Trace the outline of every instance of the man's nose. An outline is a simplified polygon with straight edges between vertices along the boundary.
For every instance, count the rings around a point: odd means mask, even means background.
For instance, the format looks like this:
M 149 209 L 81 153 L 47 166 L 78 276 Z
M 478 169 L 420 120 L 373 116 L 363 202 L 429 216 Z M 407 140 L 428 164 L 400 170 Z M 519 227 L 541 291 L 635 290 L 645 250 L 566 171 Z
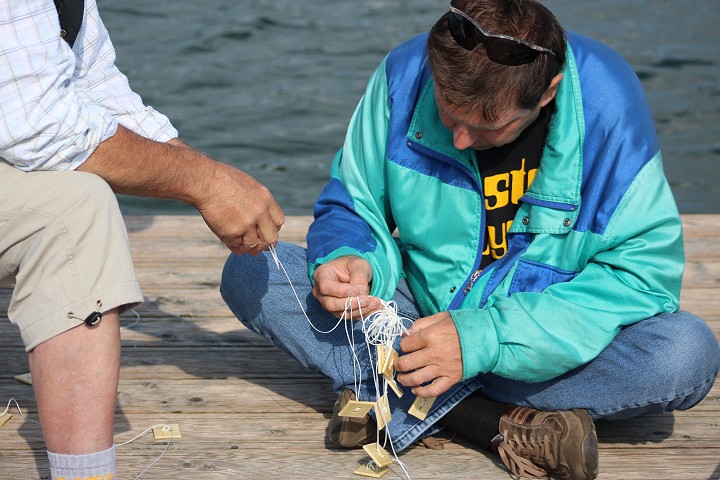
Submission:
M 468 129 L 462 126 L 459 126 L 453 129 L 453 136 L 454 146 L 459 150 L 463 150 L 470 147 L 474 144 L 476 140 L 475 135 L 471 134 Z

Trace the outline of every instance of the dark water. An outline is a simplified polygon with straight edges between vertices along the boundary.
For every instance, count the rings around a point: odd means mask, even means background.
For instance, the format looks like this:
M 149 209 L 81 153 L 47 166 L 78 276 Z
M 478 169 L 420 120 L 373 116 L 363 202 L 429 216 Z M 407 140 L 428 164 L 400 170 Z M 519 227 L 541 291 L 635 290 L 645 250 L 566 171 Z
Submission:
M 342 143 L 346 125 L 372 71 L 392 47 L 431 26 L 447 8 L 446 0 L 207 0 L 203 2 L 127 0 L 116 2 L 99 0 L 99 6 L 118 53 L 118 64 L 147 103 L 170 117 L 183 139 L 217 159 L 240 167 L 268 186 L 287 214 L 309 214 L 315 199 L 328 177 L 331 158 Z M 668 177 L 682 213 L 720 213 L 720 42 L 716 33 L 720 18 L 720 3 L 713 0 L 600 0 L 596 1 L 546 0 L 546 5 L 554 11 L 565 27 L 600 39 L 621 53 L 633 67 L 644 84 L 656 121 Z M 193 210 L 178 202 L 122 197 L 121 204 L 126 213 L 188 213 Z

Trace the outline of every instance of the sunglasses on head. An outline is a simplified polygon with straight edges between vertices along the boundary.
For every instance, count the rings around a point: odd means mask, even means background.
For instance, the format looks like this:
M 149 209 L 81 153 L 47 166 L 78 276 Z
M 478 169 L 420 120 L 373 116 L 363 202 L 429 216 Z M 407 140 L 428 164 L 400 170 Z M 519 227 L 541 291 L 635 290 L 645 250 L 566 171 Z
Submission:
M 465 49 L 471 51 L 479 44 L 483 44 L 489 59 L 494 62 L 502 65 L 515 66 L 530 63 L 541 53 L 552 55 L 559 62 L 559 55 L 552 50 L 538 46 L 521 39 L 506 35 L 486 32 L 475 20 L 460 10 L 451 6 L 447 17 L 449 32 L 454 40 Z

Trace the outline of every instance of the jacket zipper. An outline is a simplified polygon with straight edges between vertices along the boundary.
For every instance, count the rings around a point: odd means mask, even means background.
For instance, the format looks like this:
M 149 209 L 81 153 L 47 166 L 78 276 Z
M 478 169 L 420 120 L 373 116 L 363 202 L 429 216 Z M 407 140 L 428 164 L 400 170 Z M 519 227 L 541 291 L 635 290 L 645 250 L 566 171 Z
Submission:
M 482 269 L 478 269 L 471 275 L 470 280 L 468 284 L 465 288 L 463 292 L 464 295 L 467 296 L 472 288 L 474 284 L 481 274 L 482 273 Z

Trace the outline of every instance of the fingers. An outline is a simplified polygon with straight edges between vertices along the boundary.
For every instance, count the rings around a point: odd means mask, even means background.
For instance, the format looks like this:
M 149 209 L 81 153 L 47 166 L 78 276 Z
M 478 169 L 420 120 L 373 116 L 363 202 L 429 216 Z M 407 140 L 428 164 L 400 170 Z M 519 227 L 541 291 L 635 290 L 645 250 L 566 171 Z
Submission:
M 251 228 L 241 234 L 239 239 L 235 236 L 231 239 L 223 239 L 223 241 L 233 253 L 241 255 L 246 253 L 255 256 L 262 252 L 270 249 L 270 247 L 276 245 L 279 239 L 279 227 L 271 220 L 269 216 L 264 216 L 259 219 L 257 228 Z
M 453 385 L 462 380 L 463 370 L 462 352 L 456 329 L 448 312 L 441 312 L 435 315 L 418 319 L 409 330 L 409 334 L 404 336 L 400 343 L 400 347 L 404 354 L 395 361 L 395 366 L 398 373 L 397 379 L 402 384 L 413 388 L 413 393 L 422 397 L 434 397 L 446 391 Z
M 258 221 L 257 228 L 255 233 L 261 250 L 267 249 L 271 245 L 275 245 L 279 238 L 279 229 L 284 221 L 284 215 L 282 215 L 282 211 L 280 211 L 282 221 L 278 224 L 271 214 L 261 217 Z
M 285 220 L 284 213 L 268 189 L 244 172 L 227 165 L 215 161 L 214 165 L 213 188 L 202 199 L 194 204 L 201 214 L 210 228 L 233 253 L 256 255 L 278 242 L 279 231 Z
M 460 378 L 439 365 L 434 364 L 430 364 L 416 369 L 412 369 L 406 373 L 398 373 L 397 378 L 398 382 L 405 386 L 412 387 L 411 392 L 419 397 L 426 398 L 435 397 L 446 391 L 461 379 Z M 417 358 L 423 358 L 420 351 L 409 355 L 405 355 L 399 358 L 396 362 L 398 372 L 403 371 L 401 365 L 403 360 L 408 364 L 412 365 L 425 363 Z M 414 356 L 418 357 L 416 358 L 408 358 Z
M 279 229 L 283 225 L 285 221 L 285 217 L 284 213 L 279 205 L 275 202 L 273 202 L 268 211 L 270 219 L 279 231 Z
M 447 316 L 446 312 L 440 312 L 440 313 L 427 317 L 420 318 L 414 321 L 413 325 L 408 329 L 407 335 L 411 335 L 422 330 L 431 326 L 444 320 Z
M 396 361 L 396 369 L 400 372 L 409 372 L 435 363 L 430 357 L 426 348 L 426 343 L 419 333 L 405 337 L 401 340 L 400 347 L 404 355 L 400 356 Z M 415 386 L 420 383 L 414 383 Z
M 456 382 L 447 377 L 437 377 L 431 384 L 417 387 L 411 389 L 412 393 L 421 398 L 430 398 L 437 397 L 451 388 Z
M 341 298 L 354 297 L 366 293 L 360 290 L 357 285 L 349 283 L 349 276 L 342 271 L 331 268 L 324 265 L 319 267 L 315 270 L 314 277 L 314 291 L 319 295 Z
M 348 318 L 356 320 L 366 316 L 375 311 L 381 308 L 380 300 L 376 297 L 366 295 L 358 296 L 342 296 L 338 297 L 330 295 L 325 295 L 320 292 L 316 283 L 313 289 L 313 294 L 320 303 L 323 308 L 338 318 L 344 315 Z
M 420 397 L 426 398 L 435 397 L 446 391 L 461 380 L 461 376 L 456 372 L 434 363 L 427 364 L 422 350 L 408 355 L 404 355 L 396 360 L 396 365 L 398 372 L 397 378 L 398 382 L 407 387 L 412 387 L 411 392 Z

